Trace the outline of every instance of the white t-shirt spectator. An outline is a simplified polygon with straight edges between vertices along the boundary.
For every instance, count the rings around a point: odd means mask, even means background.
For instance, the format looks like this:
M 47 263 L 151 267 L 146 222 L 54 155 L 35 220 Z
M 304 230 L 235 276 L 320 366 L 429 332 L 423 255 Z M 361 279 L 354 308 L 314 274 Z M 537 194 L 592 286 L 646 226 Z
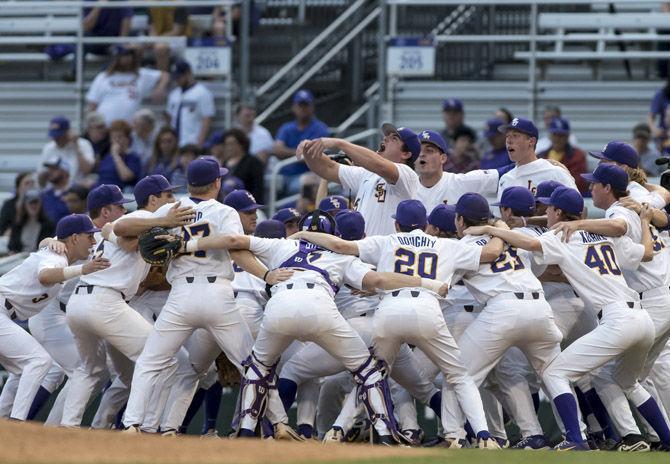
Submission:
M 200 83 L 196 83 L 184 92 L 180 86 L 173 89 L 169 95 L 167 105 L 167 111 L 171 119 L 171 124 L 178 132 L 180 147 L 189 144 L 198 144 L 198 139 L 204 118 L 213 117 L 215 113 L 214 97 L 207 87 Z
M 261 152 L 271 152 L 274 140 L 270 132 L 264 127 L 258 124 L 254 124 L 251 132 L 247 134 L 250 140 L 250 152 L 252 155 L 256 155 Z
M 143 99 L 151 94 L 161 78 L 161 71 L 144 68 L 140 68 L 137 74 L 120 72 L 110 74 L 103 72 L 96 76 L 86 96 L 87 102 L 97 104 L 96 111 L 102 114 L 108 126 L 112 121 L 120 119 L 131 122 L 134 114 L 138 110 Z
M 72 184 L 80 181 L 85 177 L 79 169 L 78 157 L 75 149 L 73 145 L 69 144 L 61 148 L 52 140 L 43 146 L 40 163 L 38 170 L 41 172 L 47 169 L 43 165 L 44 162 L 54 160 L 58 158 L 65 160 L 70 168 L 70 177 Z M 83 155 L 92 164 L 95 160 L 94 150 L 91 144 L 88 140 L 82 138 L 78 138 L 77 142 L 80 150 Z

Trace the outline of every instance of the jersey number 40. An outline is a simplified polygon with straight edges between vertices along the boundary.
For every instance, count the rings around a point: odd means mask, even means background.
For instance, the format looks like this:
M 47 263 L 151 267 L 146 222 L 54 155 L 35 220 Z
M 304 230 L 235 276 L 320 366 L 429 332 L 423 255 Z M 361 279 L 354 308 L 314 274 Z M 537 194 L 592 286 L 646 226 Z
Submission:
M 424 278 L 436 279 L 437 267 L 437 254 L 430 252 L 426 252 L 416 253 L 410 250 L 403 248 L 398 248 L 395 253 L 396 260 L 394 267 L 394 272 L 411 276 L 418 276 Z
M 617 264 L 615 254 L 611 246 L 607 244 L 601 245 L 591 245 L 587 248 L 584 261 L 587 266 L 593 269 L 597 269 L 600 275 L 610 274 L 615 275 L 621 275 L 621 271 Z

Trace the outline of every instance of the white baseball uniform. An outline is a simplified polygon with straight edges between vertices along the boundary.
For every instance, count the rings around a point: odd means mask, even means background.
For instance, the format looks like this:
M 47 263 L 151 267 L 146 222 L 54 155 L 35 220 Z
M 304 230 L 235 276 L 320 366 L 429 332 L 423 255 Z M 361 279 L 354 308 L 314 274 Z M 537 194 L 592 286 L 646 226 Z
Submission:
M 255 339 L 259 331 L 265 305 L 268 299 L 265 282 L 257 277 L 244 271 L 233 263 L 234 277 L 231 284 L 234 292 L 236 304 L 240 312 L 245 320 L 253 338 Z
M 438 300 L 433 293 L 420 289 L 403 289 L 398 291 L 385 293 L 373 320 L 373 350 L 379 358 L 392 366 L 401 344 L 405 342 L 417 346 L 439 367 L 444 376 L 443 389 L 443 399 L 449 387 L 455 391 L 462 410 L 476 432 L 488 430 L 478 390 L 464 365 L 460 351 L 445 323 Z M 372 236 L 356 242 L 361 259 L 376 266 L 380 272 L 392 272 L 435 279 L 449 284 L 455 270 L 474 270 L 478 268 L 482 247 L 465 244 L 459 241 L 434 237 L 417 229 L 408 233 L 398 233 L 387 236 Z M 450 425 L 443 422 L 446 434 Z M 440 260 L 440 255 L 449 258 Z
M 251 351 L 252 339 L 245 322 L 235 304 L 231 282 L 234 275 L 228 250 L 209 250 L 181 256 L 170 263 L 166 277 L 172 288 L 167 301 L 151 330 L 144 349 L 138 360 L 133 378 L 133 384 L 124 419 L 125 426 L 141 424 L 144 416 L 147 400 L 165 372 L 174 370 L 173 357 L 197 328 L 205 329 L 216 341 L 231 362 L 241 369 L 241 363 Z M 188 238 L 220 233 L 243 234 L 239 216 L 235 210 L 212 199 L 204 201 L 192 198 L 184 198 L 181 206 L 191 206 L 195 211 L 196 216 L 193 223 L 178 230 Z M 196 388 L 193 384 L 193 389 L 179 402 L 185 414 Z M 167 204 L 154 213 L 157 217 L 165 216 L 173 205 Z M 214 348 L 211 352 L 211 358 L 207 366 L 217 357 L 220 351 Z
M 498 199 L 499 201 L 504 190 L 509 187 L 514 186 L 521 186 L 530 190 L 534 194 L 538 184 L 544 181 L 554 180 L 568 187 L 576 189 L 576 185 L 574 179 L 566 169 L 555 165 L 545 159 L 538 159 L 524 165 L 517 166 L 500 177 L 498 185 Z
M 367 236 L 391 234 L 395 232 L 394 221 L 391 216 L 395 214 L 398 204 L 404 200 L 415 198 L 419 184 L 417 175 L 408 165 L 396 163 L 399 173 L 399 177 L 395 184 L 390 184 L 382 177 L 361 167 L 353 166 L 339 165 L 339 180 L 342 186 L 352 191 L 355 196 L 353 208 L 361 213 L 365 219 L 365 232 Z
M 41 270 L 52 268 L 63 268 L 68 266 L 67 258 L 45 248 L 29 255 L 25 261 L 0 278 L 0 341 L 0 363 L 11 373 L 21 376 L 17 386 L 17 390 L 10 417 L 19 420 L 25 420 L 36 393 L 52 365 L 52 359 L 43 347 L 29 334 L 13 322 L 16 319 L 28 319 L 43 310 L 60 290 L 61 284 L 46 286 L 40 283 L 38 276 Z
M 469 192 L 477 192 L 487 197 L 489 196 L 494 197 L 498 189 L 499 175 L 497 170 L 477 170 L 462 174 L 443 172 L 441 179 L 431 187 L 425 187 L 419 183 L 416 194 L 416 199 L 422 202 L 428 212 L 432 211 L 434 207 L 440 204 L 455 204 L 462 195 Z

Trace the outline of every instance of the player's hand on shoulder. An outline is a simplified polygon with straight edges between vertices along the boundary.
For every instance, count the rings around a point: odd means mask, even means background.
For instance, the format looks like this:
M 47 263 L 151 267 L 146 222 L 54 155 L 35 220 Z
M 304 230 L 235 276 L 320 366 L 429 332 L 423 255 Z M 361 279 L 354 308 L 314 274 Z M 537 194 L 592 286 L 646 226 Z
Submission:
M 640 214 L 642 207 L 642 205 L 631 197 L 630 196 L 626 196 L 619 199 L 619 203 L 623 206 L 631 210 L 632 210 L 638 214 Z
M 654 208 L 652 207 L 647 203 L 642 203 L 640 207 L 640 211 L 637 212 L 640 216 L 641 220 L 648 221 L 646 222 L 651 222 L 654 212 Z
M 284 268 L 280 268 L 273 270 L 269 271 L 265 277 L 265 282 L 271 286 L 289 279 L 291 278 L 294 272 L 292 269 Z
M 188 206 L 181 206 L 180 202 L 175 202 L 168 212 L 165 217 L 165 225 L 169 228 L 178 227 L 189 224 L 194 220 L 195 216 L 195 212 L 192 207 Z
M 96 257 L 83 265 L 82 272 L 85 275 L 108 268 L 111 265 L 108 259 L 101 257 Z
M 437 293 L 442 297 L 446 297 L 448 293 L 449 285 L 448 283 L 442 283 L 442 285 L 439 289 Z
M 580 228 L 580 224 L 579 221 L 573 221 L 563 222 L 564 221 L 556 223 L 549 229 L 554 231 L 554 234 L 558 235 L 559 233 L 563 233 L 562 241 L 567 243 L 574 232 Z
M 510 230 L 510 225 L 501 219 L 496 219 L 493 223 L 493 227 L 506 230 Z M 512 226 L 515 227 L 521 227 L 523 226 L 523 222 L 521 220 L 521 224 L 517 226 Z
M 53 238 L 48 238 L 44 240 L 43 245 L 53 252 L 62 255 L 66 254 L 66 245 L 58 240 Z
M 105 240 L 109 240 L 109 236 L 110 237 L 114 227 L 112 223 L 107 223 L 102 227 L 101 231 L 101 235 Z

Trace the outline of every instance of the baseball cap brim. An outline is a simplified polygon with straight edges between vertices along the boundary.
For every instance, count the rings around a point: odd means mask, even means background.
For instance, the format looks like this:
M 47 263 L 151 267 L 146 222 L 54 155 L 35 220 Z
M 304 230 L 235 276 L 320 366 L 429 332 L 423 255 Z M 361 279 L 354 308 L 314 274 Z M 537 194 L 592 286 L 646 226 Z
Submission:
M 603 152 L 588 152 L 589 155 L 598 159 L 603 159 L 607 160 L 612 161 L 611 159 L 606 156 Z
M 421 145 L 426 144 L 430 144 L 437 148 L 440 152 L 445 153 L 445 150 L 440 145 L 433 141 L 427 140 L 420 140 Z
M 94 226 L 95 227 L 92 227 L 87 230 L 79 232 L 79 233 L 86 234 L 92 233 L 96 233 L 101 231 L 101 229 Z
M 552 205 L 550 197 L 537 197 L 536 200 L 537 201 L 543 204 L 548 205 Z
M 513 126 L 509 124 L 504 124 L 500 126 L 497 128 L 498 132 L 499 132 L 504 134 L 511 130 L 515 130 L 521 133 L 523 133 L 527 135 L 534 136 L 534 135 L 521 129 L 517 126 Z
M 601 181 L 595 176 L 591 173 L 587 173 L 585 174 L 581 174 L 581 177 L 589 182 L 594 183 L 600 183 Z
M 247 212 L 259 209 L 264 207 L 264 205 L 255 203 L 242 208 L 238 211 Z
M 381 130 L 384 135 L 396 134 L 396 135 L 400 136 L 400 135 L 397 129 L 393 124 L 389 123 L 385 123 L 381 125 Z
M 506 205 L 505 205 L 500 201 L 498 202 L 490 203 L 491 206 L 501 206 L 506 207 Z

